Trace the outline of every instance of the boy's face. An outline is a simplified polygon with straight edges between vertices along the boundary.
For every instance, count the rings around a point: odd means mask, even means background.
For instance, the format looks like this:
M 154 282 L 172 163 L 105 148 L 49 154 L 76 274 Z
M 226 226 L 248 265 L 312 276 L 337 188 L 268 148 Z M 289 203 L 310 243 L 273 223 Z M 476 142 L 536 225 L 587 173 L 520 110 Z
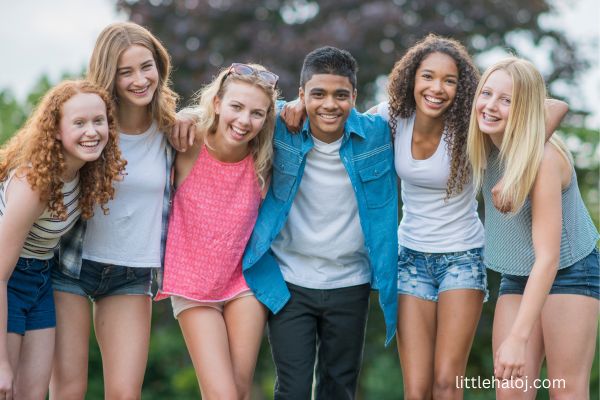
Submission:
M 351 110 L 354 106 L 356 98 L 356 90 L 353 88 L 349 78 L 343 76 L 330 74 L 314 74 L 299 91 L 300 100 L 304 103 L 309 121 L 312 135 L 322 142 L 329 143 L 333 142 L 341 137 L 344 131 L 344 125 L 348 117 Z

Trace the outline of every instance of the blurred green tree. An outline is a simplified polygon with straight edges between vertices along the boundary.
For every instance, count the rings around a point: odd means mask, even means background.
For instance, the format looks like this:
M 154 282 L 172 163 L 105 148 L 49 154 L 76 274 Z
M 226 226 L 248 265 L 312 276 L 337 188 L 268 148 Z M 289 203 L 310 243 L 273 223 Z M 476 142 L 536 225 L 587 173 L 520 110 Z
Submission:
M 174 59 L 174 89 L 186 99 L 220 69 L 235 61 L 263 63 L 280 76 L 280 86 L 286 99 L 297 96 L 300 67 L 304 56 L 314 48 L 324 45 L 332 45 L 349 50 L 359 61 L 359 104 L 364 107 L 377 91 L 375 78 L 389 72 L 402 53 L 418 39 L 430 32 L 453 37 L 466 45 L 473 55 L 497 47 L 512 48 L 515 37 L 509 34 L 520 30 L 536 44 L 544 44 L 553 69 L 546 78 L 549 83 L 558 78 L 569 79 L 585 65 L 573 44 L 562 33 L 540 26 L 538 16 L 552 10 L 551 1 L 535 0 L 525 2 L 518 0 L 425 0 L 417 1 L 395 0 L 195 0 L 117 0 L 117 8 L 129 15 L 131 20 L 147 27 L 163 41 Z

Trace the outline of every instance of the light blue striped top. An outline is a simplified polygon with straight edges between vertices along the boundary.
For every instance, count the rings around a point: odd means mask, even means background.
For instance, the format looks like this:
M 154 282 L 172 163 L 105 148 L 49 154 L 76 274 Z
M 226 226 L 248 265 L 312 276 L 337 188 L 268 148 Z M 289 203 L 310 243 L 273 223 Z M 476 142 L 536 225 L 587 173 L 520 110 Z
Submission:
M 502 177 L 503 171 L 498 151 L 494 148 L 489 157 L 482 187 L 485 204 L 485 236 L 484 259 L 486 266 L 491 269 L 506 274 L 524 276 L 529 275 L 535 261 L 534 249 L 532 239 L 532 223 L 530 198 L 528 198 L 519 212 L 515 214 L 504 214 L 498 211 L 493 205 L 491 193 L 492 188 Z M 584 204 L 578 187 L 576 174 L 574 169 L 571 182 L 562 192 L 562 226 L 559 269 L 568 267 L 587 256 L 594 248 L 599 237 L 598 232 Z

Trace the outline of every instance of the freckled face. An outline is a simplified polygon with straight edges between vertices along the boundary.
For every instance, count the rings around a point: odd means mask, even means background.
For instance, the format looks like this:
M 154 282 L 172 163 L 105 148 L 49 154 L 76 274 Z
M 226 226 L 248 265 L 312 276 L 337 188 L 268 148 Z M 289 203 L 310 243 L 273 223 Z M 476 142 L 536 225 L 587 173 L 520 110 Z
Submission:
M 61 141 L 63 149 L 63 155 L 67 163 L 81 166 L 86 162 L 97 160 L 108 141 L 109 130 L 105 104 L 101 97 L 93 93 L 78 93 L 65 102 L 62 107 L 59 128 L 56 138 Z

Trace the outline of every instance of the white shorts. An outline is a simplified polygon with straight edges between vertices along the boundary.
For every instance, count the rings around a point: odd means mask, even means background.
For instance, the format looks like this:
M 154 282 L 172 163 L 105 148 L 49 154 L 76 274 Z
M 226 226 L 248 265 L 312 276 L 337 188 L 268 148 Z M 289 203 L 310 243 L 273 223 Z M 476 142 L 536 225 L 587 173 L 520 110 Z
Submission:
M 172 305 L 174 317 L 177 318 L 180 313 L 190 308 L 197 307 L 209 307 L 213 308 L 222 313 L 226 304 L 243 297 L 254 296 L 253 292 L 250 290 L 246 290 L 241 292 L 232 298 L 224 301 L 198 301 L 174 295 L 170 296 Z

